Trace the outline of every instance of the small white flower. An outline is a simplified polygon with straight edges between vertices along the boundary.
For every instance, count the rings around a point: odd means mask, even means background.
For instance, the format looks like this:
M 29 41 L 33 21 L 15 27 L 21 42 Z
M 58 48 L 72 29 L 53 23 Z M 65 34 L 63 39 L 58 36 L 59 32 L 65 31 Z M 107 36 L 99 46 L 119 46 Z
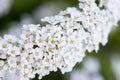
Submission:
M 35 40 L 36 44 L 40 47 L 44 46 L 45 45 L 46 45 L 47 38 L 46 34 L 42 33 L 43 34 L 37 34 Z
M 18 40 L 16 36 L 14 35 L 4 35 L 4 39 L 8 41 L 9 42 L 17 42 Z
M 20 80 L 29 80 L 29 76 L 28 73 L 24 72 L 21 74 Z
M 42 59 L 43 57 L 43 52 L 40 48 L 36 48 L 33 50 L 33 54 L 36 59 Z
M 5 59 L 8 58 L 8 54 L 4 52 L 1 50 L 0 51 L 0 57 L 1 59 Z
M 21 38 L 24 40 L 30 39 L 31 35 L 30 32 L 23 31 L 22 33 L 24 34 L 21 34 Z
M 6 51 L 8 47 L 9 43 L 5 40 L 4 39 L 0 39 L 0 50 Z
M 16 67 L 14 66 L 9 66 L 9 72 L 11 73 L 15 73 L 16 71 Z
M 5 62 L 1 60 L 0 63 L 0 77 L 4 79 L 5 72 L 6 72 L 8 67 L 5 63 Z
M 44 66 L 47 65 L 45 66 L 49 66 L 52 61 L 51 56 L 45 56 L 45 57 L 42 62 Z
M 43 68 L 44 71 L 42 72 L 42 76 L 48 75 L 50 72 L 50 67 L 46 65 L 44 65 Z
M 37 25 L 29 24 L 27 25 L 23 25 L 23 29 L 27 31 L 29 31 L 33 34 L 35 35 L 38 31 L 39 32 L 40 27 L 39 26 L 41 25 Z
M 58 67 L 57 63 L 58 64 L 56 61 L 52 61 L 50 65 L 50 71 L 55 71 L 56 73 L 57 70 L 57 65 Z
M 66 72 L 70 72 L 72 70 L 73 66 L 65 64 L 61 69 L 62 74 L 64 74 Z
M 31 54 L 25 52 L 22 56 L 21 61 L 27 64 L 29 64 L 34 63 L 34 59 L 33 61 L 34 56 L 35 55 Z
M 40 20 L 42 21 L 46 22 L 45 21 L 53 25 L 58 24 L 56 23 L 60 23 L 66 21 L 65 17 L 60 15 L 55 15 L 57 16 L 46 17 Z
M 13 66 L 16 67 L 16 57 L 10 57 L 7 59 L 9 66 Z
M 12 55 L 10 56 L 15 56 L 20 55 L 20 51 L 19 47 L 15 46 L 9 46 L 8 49 L 7 54 Z
M 32 43 L 27 43 L 29 44 L 23 45 L 25 46 L 25 50 L 29 53 L 31 53 L 33 51 L 33 47 L 34 47 Z

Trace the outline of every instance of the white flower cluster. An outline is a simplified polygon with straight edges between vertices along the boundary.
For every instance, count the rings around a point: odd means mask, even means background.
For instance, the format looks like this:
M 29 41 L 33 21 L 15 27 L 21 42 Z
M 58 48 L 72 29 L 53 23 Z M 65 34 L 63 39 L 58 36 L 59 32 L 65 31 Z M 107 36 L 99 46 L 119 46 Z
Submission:
M 19 39 L 13 35 L 4 35 L 4 37 L 0 39 L 0 77 L 3 78 L 7 71 L 11 73 L 16 73 L 20 76 L 20 80 L 28 80 L 35 77 L 35 74 L 38 74 L 40 79 L 44 76 L 49 74 L 51 70 L 52 71 L 57 71 L 57 69 L 60 69 L 63 74 L 66 72 L 70 72 L 77 62 L 81 62 L 83 58 L 85 55 L 85 51 L 87 50 L 90 52 L 94 50 L 97 52 L 99 48 L 100 43 L 104 45 L 107 43 L 107 38 L 109 33 L 114 25 L 116 25 L 118 20 L 120 19 L 119 11 L 120 7 L 120 1 L 118 0 L 113 0 L 114 4 L 113 6 L 112 0 L 104 0 L 106 1 L 100 0 L 100 4 L 96 4 L 95 0 L 79 0 L 79 9 L 75 8 L 76 7 L 70 8 L 70 7 L 65 10 L 66 11 L 61 11 L 58 15 L 49 17 L 45 17 L 45 18 L 41 20 L 49 23 L 44 26 L 40 27 L 40 25 L 34 25 L 32 24 L 24 25 L 22 29 L 22 32 Z

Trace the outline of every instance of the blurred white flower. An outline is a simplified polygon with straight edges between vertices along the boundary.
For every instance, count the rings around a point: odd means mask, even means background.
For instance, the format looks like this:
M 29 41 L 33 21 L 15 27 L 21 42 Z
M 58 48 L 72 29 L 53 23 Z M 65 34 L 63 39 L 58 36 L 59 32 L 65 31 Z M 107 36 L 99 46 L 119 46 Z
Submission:
M 23 14 L 21 17 L 21 18 L 20 22 L 13 22 L 10 24 L 10 28 L 9 29 L 4 31 L 6 34 L 10 34 L 14 35 L 14 34 L 18 37 L 20 38 L 21 31 L 21 27 L 24 23 L 25 24 L 35 23 L 33 19 L 30 15 L 26 14 Z
M 87 57 L 89 58 L 85 58 L 87 59 L 83 62 L 83 66 L 79 69 L 81 70 L 73 70 L 70 75 L 70 80 L 104 80 L 103 76 L 99 73 L 100 71 L 100 66 L 98 61 L 96 61 L 98 60 L 92 57 Z
M 97 59 L 91 57 L 87 57 L 87 58 L 83 64 L 84 69 L 85 69 L 91 73 L 99 72 L 100 69 L 100 65 Z M 88 65 L 89 65 L 89 66 L 88 67 Z
M 54 14 L 55 10 L 54 10 L 56 6 L 55 5 L 51 5 L 48 3 L 41 5 L 36 9 L 33 11 L 33 15 L 37 21 L 38 21 L 42 20 L 40 19 L 46 16 L 50 16 Z
M 116 80 L 120 80 L 120 67 L 119 69 L 120 65 L 120 59 L 119 55 L 115 55 L 114 57 L 113 55 L 111 62 L 112 60 L 112 65 L 113 71 L 115 74 Z
M 0 0 L 0 17 L 6 15 L 10 10 L 12 4 L 12 0 Z

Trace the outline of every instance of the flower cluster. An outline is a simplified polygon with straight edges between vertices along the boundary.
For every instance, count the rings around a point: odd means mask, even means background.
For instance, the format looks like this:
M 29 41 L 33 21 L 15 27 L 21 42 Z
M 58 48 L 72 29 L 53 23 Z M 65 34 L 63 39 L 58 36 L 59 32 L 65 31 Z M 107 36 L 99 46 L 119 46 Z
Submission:
M 111 30 L 117 23 L 117 22 L 120 18 L 119 12 L 120 6 L 120 1 L 118 0 L 100 0 L 99 4 L 97 4 L 95 0 L 79 0 L 79 9 L 72 7 L 73 8 L 68 7 L 65 11 L 61 11 L 60 13 L 55 16 L 47 17 L 41 19 L 41 21 L 49 23 L 44 26 L 30 24 L 26 25 L 23 25 L 22 32 L 19 39 L 13 35 L 4 35 L 4 37 L 0 39 L 0 77 L 3 78 L 6 73 L 7 72 L 12 73 L 16 73 L 20 76 L 20 80 L 28 80 L 35 77 L 35 74 L 38 74 L 40 79 L 44 76 L 49 74 L 51 70 L 52 71 L 57 71 L 57 69 L 60 69 L 63 74 L 66 72 L 70 72 L 77 62 L 81 62 L 84 56 L 85 56 L 85 52 L 86 50 L 90 52 L 94 50 L 97 52 L 99 48 L 99 44 L 105 45 L 107 43 L 107 39 L 108 35 Z

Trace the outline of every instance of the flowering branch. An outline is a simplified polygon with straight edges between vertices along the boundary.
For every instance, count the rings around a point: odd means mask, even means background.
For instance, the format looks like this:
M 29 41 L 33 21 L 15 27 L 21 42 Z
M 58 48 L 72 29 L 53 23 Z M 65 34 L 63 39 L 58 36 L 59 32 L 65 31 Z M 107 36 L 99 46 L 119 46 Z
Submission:
M 58 67 L 64 75 L 65 72 L 70 72 L 77 62 L 81 62 L 83 58 L 85 55 L 85 51 L 87 50 L 90 52 L 94 50 L 97 52 L 99 49 L 99 44 L 105 45 L 107 43 L 107 39 L 108 35 L 113 27 L 116 26 L 117 23 L 120 18 L 119 12 L 120 6 L 120 1 L 118 0 L 99 0 L 99 4 L 96 3 L 95 0 L 79 0 L 79 9 L 72 7 L 73 8 L 68 7 L 65 11 L 62 11 L 58 14 L 54 16 L 42 18 L 41 21 L 49 23 L 44 26 L 30 24 L 26 25 L 23 25 L 22 32 L 20 35 L 20 38 L 15 37 L 17 36 L 11 35 L 4 35 L 4 37 L 0 39 L 0 77 L 4 79 L 4 76 L 7 72 L 12 73 L 17 73 L 19 77 L 20 75 L 20 80 L 28 80 L 35 77 L 35 74 L 38 74 L 40 79 L 44 76 L 49 74 L 51 70 L 52 71 L 57 71 Z

